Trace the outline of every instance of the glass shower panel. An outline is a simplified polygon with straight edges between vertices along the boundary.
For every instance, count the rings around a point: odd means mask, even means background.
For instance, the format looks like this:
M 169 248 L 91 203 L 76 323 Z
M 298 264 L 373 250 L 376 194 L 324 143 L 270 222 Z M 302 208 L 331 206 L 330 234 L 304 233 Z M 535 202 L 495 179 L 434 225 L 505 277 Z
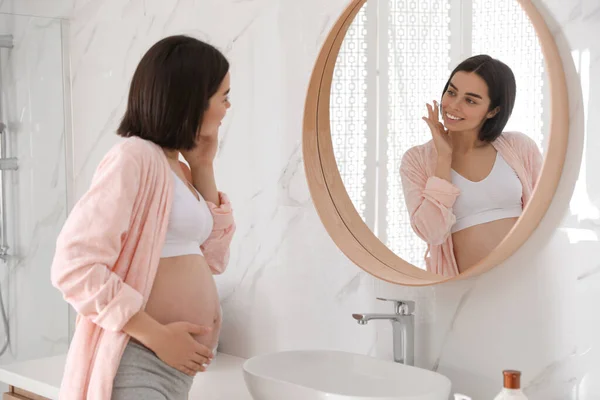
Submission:
M 16 159 L 17 170 L 3 170 L 4 181 L 1 189 L 5 199 L 5 209 L 1 211 L 5 224 L 4 240 L 8 246 L 7 255 L 0 259 L 0 287 L 3 303 L 8 316 L 8 335 L 10 342 L 6 351 L 0 355 L 0 364 L 50 356 L 66 352 L 68 345 L 69 309 L 59 292 L 51 285 L 50 272 L 56 238 L 67 216 L 66 142 L 69 124 L 65 118 L 67 107 L 64 90 L 68 67 L 65 63 L 63 40 L 68 23 L 62 19 L 44 18 L 0 13 L 0 35 L 12 35 L 13 48 L 3 47 L 0 39 L 0 121 L 6 125 L 3 159 Z M 5 325 L 0 317 L 0 346 L 6 337 Z

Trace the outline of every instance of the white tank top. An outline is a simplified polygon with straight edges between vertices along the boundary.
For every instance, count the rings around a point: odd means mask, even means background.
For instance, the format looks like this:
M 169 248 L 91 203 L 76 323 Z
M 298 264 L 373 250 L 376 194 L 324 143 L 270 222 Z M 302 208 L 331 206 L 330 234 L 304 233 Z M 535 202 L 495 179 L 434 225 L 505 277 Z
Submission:
M 456 223 L 452 226 L 451 231 L 453 233 L 469 227 L 501 219 L 519 217 L 522 212 L 522 185 L 514 170 L 508 165 L 501 155 L 497 153 L 494 165 L 489 175 L 479 182 L 474 182 L 465 178 L 455 171 L 451 170 L 452 183 L 461 190 L 453 206 L 453 212 L 456 217 Z
M 172 207 L 169 218 L 165 241 L 161 254 L 161 258 L 192 254 L 203 255 L 199 245 L 204 243 L 211 233 L 213 226 L 213 218 L 209 208 L 206 202 L 197 190 L 199 201 L 194 195 L 183 181 L 172 171 L 174 178 L 174 192 L 173 196 Z

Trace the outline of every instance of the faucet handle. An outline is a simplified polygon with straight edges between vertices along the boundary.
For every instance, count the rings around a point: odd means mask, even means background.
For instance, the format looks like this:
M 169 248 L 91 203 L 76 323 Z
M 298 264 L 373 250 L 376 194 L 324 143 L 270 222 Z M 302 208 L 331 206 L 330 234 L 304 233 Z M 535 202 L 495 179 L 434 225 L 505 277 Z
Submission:
M 415 302 L 411 300 L 401 300 L 389 299 L 378 297 L 377 296 L 377 300 L 385 301 L 389 301 L 394 303 L 395 313 L 401 315 L 410 315 L 414 314 L 416 306 Z

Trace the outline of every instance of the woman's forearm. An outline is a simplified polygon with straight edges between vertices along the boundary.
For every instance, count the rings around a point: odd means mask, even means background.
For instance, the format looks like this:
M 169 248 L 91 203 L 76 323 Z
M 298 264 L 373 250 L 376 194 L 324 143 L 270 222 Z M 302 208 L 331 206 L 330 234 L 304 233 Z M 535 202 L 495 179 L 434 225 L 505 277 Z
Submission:
M 123 331 L 140 342 L 147 347 L 153 350 L 158 342 L 160 341 L 166 327 L 157 321 L 144 311 L 139 311 L 127 322 L 123 328 Z
M 205 201 L 210 202 L 220 207 L 220 201 L 215 179 L 214 174 L 214 168 L 212 163 L 205 163 L 207 164 L 190 165 L 194 187 L 200 192 Z
M 451 170 L 452 158 L 450 157 L 438 157 L 435 172 L 435 176 L 441 179 L 443 179 L 449 182 L 452 182 L 451 174 Z

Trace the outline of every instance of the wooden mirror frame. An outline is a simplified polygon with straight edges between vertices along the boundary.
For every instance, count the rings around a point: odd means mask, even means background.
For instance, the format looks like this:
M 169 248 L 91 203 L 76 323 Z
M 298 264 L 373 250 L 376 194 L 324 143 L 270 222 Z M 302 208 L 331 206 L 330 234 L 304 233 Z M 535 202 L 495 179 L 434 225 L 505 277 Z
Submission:
M 303 130 L 303 149 L 304 165 L 310 192 L 319 216 L 330 236 L 343 253 L 362 269 L 378 278 L 392 283 L 411 286 L 423 286 L 476 276 L 501 263 L 514 253 L 529 237 L 536 228 L 548 209 L 560 179 L 566 154 L 569 126 L 569 107 L 566 80 L 561 59 L 554 39 L 542 16 L 530 0 L 517 0 L 529 18 L 533 25 L 541 45 L 550 84 L 551 104 L 550 134 L 540 177 L 531 199 L 518 220 L 508 234 L 486 258 L 460 275 L 453 277 L 444 277 L 416 267 L 395 254 L 380 241 L 364 222 L 356 210 L 345 188 L 339 172 L 334 154 L 330 128 L 330 94 L 335 64 L 347 30 L 366 0 L 352 0 L 334 25 L 324 43 L 315 64 L 310 80 L 305 103 Z

